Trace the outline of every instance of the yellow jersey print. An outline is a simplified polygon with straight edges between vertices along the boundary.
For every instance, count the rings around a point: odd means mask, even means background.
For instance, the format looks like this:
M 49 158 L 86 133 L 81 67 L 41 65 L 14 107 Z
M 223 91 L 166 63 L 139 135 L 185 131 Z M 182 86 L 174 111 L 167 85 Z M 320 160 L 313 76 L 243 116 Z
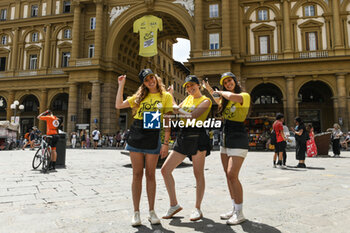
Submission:
M 152 15 L 146 15 L 139 19 L 134 22 L 133 27 L 134 33 L 140 33 L 140 44 L 139 55 L 145 57 L 149 57 L 153 56 L 157 54 L 157 36 L 158 30 L 161 31 L 163 30 L 162 19 Z

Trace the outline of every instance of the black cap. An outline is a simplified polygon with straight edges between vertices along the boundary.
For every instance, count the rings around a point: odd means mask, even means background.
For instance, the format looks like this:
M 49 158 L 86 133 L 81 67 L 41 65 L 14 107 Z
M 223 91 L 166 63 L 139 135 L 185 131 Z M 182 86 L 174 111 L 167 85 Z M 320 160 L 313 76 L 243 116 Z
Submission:
M 149 68 L 145 69 L 141 70 L 141 71 L 138 76 L 139 76 L 140 81 L 143 83 L 145 78 L 150 75 L 154 75 L 153 71 L 150 69 Z
M 199 85 L 199 81 L 197 77 L 194 75 L 188 75 L 185 80 L 185 84 L 184 82 L 183 87 L 185 87 L 187 83 L 192 82 L 193 82 Z

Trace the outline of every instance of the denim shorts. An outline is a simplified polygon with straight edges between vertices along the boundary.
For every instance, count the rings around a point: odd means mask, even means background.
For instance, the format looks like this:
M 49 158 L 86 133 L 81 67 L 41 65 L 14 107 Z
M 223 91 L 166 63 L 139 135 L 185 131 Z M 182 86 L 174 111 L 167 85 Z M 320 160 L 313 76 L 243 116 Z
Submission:
M 161 142 L 159 138 L 158 147 L 155 149 L 142 149 L 133 147 L 127 144 L 126 143 L 126 147 L 125 149 L 131 152 L 135 152 L 147 154 L 160 154 L 161 144 Z

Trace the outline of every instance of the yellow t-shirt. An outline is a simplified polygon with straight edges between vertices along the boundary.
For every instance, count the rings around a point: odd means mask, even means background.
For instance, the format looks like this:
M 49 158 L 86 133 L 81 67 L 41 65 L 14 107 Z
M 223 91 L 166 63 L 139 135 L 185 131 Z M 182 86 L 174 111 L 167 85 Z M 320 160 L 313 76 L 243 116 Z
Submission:
M 142 120 L 143 118 L 144 112 L 156 112 L 158 109 L 161 114 L 162 112 L 161 120 L 162 118 L 164 113 L 172 112 L 173 110 L 172 98 L 171 94 L 167 92 L 163 92 L 163 96 L 160 95 L 160 93 L 149 93 L 141 102 L 134 117 L 134 119 L 137 119 Z M 135 103 L 136 95 L 131 96 L 133 97 L 128 97 L 127 99 L 131 107 L 133 108 L 137 105 Z
M 140 33 L 140 42 L 139 55 L 145 57 L 149 57 L 153 56 L 157 54 L 157 34 L 158 30 L 161 31 L 163 30 L 162 19 L 152 15 L 147 15 L 139 19 L 134 22 L 133 27 L 134 33 Z
M 191 113 L 197 106 L 205 100 L 209 100 L 210 104 L 206 111 L 202 113 L 199 117 L 196 118 L 196 121 L 205 121 L 211 109 L 212 103 L 212 101 L 207 97 L 203 95 L 199 98 L 195 98 L 191 95 L 190 95 L 186 97 L 186 98 L 183 102 L 182 106 L 180 107 L 185 111 Z
M 223 112 L 223 118 L 231 121 L 244 122 L 244 121 L 246 118 L 249 111 L 250 103 L 250 95 L 247 93 L 243 92 L 239 94 L 243 97 L 243 104 L 238 103 L 230 101 L 228 103 L 226 107 Z

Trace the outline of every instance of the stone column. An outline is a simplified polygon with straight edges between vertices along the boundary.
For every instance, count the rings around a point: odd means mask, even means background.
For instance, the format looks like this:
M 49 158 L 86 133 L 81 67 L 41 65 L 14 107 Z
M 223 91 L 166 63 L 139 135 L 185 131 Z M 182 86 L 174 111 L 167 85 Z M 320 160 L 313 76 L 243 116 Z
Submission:
M 231 4 L 231 12 L 233 12 L 232 17 L 233 17 L 232 22 L 233 20 L 233 26 L 228 25 L 228 27 L 232 29 L 233 30 L 232 37 L 233 39 L 231 43 L 232 49 L 234 55 L 238 55 L 240 52 L 240 36 L 241 34 L 244 35 L 244 29 L 243 25 L 240 25 L 241 12 L 241 8 L 238 0 L 234 0 Z M 239 30 L 242 29 L 242 32 Z
M 91 106 L 91 110 L 90 129 L 91 130 L 90 133 L 96 126 L 99 130 L 100 128 L 100 107 L 101 103 L 100 99 L 101 95 L 101 85 L 99 81 L 97 79 L 96 81 L 92 81 L 92 89 Z M 97 123 L 93 122 L 96 120 L 94 119 L 97 119 Z
M 100 58 L 102 54 L 102 41 L 103 23 L 103 4 L 102 0 L 96 0 L 96 20 L 95 39 L 95 55 L 94 53 L 95 58 Z
M 332 6 L 333 20 L 334 38 L 335 39 L 334 44 L 334 48 L 336 49 L 340 49 L 344 48 L 342 44 L 341 33 L 340 17 L 339 6 L 339 0 L 332 0 Z
M 74 1 L 72 5 L 76 8 L 74 8 L 74 17 L 72 37 L 72 57 L 70 58 L 74 59 L 79 58 L 79 50 L 80 32 L 80 24 L 81 9 L 80 5 Z
M 230 47 L 230 7 L 230 0 L 222 0 L 222 49 L 229 49 Z M 238 11 L 237 12 L 238 14 Z M 237 18 L 237 15 L 236 16 Z
M 339 119 L 339 110 L 338 97 L 332 97 L 331 99 L 333 100 L 334 112 L 334 123 L 338 123 Z
M 12 71 L 13 70 L 16 70 L 18 66 L 17 65 L 18 49 L 18 42 L 19 32 L 19 28 L 15 28 L 13 29 L 14 31 L 14 36 L 12 48 L 11 66 Z
M 21 6 L 21 1 L 15 1 L 15 19 L 19 19 L 20 18 Z
M 12 113 L 12 109 L 10 107 L 13 102 L 14 102 L 15 98 L 15 93 L 14 91 L 10 91 L 9 93 L 9 97 L 7 101 L 7 107 L 6 111 L 7 115 L 6 117 L 8 121 L 11 121 L 11 116 L 13 115 Z
M 49 24 L 47 25 L 46 26 L 46 31 L 45 40 L 44 51 L 44 55 L 43 68 L 47 69 L 49 65 L 50 53 L 50 45 L 51 29 L 51 25 Z
M 198 51 L 198 52 L 203 50 L 203 17 L 202 0 L 195 0 L 195 13 L 194 17 L 195 23 L 195 31 L 196 37 L 195 50 Z
M 47 110 L 47 89 L 42 89 L 41 92 L 41 98 L 39 110 L 39 114 Z M 45 121 L 39 120 L 39 130 L 45 134 L 46 134 L 45 127 L 46 124 Z
M 284 53 L 290 53 L 292 52 L 291 39 L 290 20 L 290 5 L 289 0 L 283 0 L 283 17 L 284 35 Z M 285 55 L 285 58 L 292 58 L 292 55 Z
M 286 79 L 286 92 L 287 90 L 286 97 L 286 108 L 287 117 L 286 122 L 288 126 L 293 126 L 294 124 L 294 119 L 296 115 L 296 104 L 294 92 L 294 80 L 295 76 L 287 76 Z
M 338 97 L 338 117 L 341 117 L 343 122 L 342 128 L 348 130 L 348 118 L 346 108 L 346 92 L 345 73 L 337 73 L 336 76 L 337 89 Z
M 75 128 L 77 116 L 78 98 L 78 87 L 77 83 L 74 82 L 70 82 L 69 85 L 69 96 L 68 105 L 67 124 L 67 138 L 69 138 L 71 133 L 71 132 L 75 131 Z

